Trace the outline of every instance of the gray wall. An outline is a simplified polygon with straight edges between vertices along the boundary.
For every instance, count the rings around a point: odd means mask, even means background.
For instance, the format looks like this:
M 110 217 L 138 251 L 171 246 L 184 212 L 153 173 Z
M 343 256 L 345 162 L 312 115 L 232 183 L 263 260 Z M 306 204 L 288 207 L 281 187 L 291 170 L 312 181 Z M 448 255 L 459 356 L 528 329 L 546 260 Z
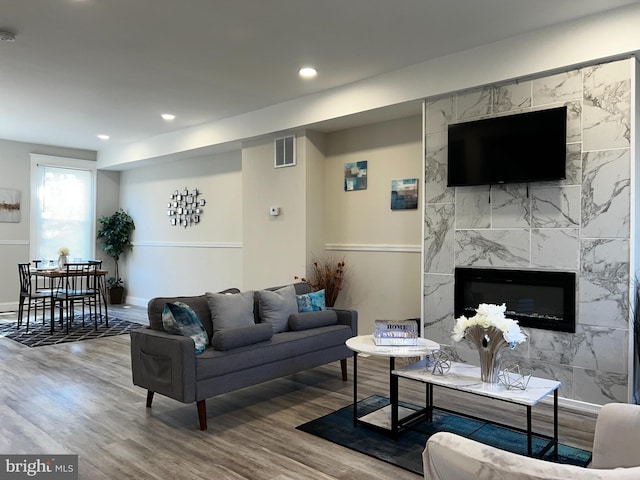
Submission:
M 0 311 L 17 310 L 19 287 L 16 262 L 30 261 L 30 210 L 31 206 L 30 163 L 30 153 L 95 161 L 97 152 L 4 140 L 0 140 L 0 189 L 15 189 L 21 191 L 21 219 L 19 223 L 0 223 L 0 289 Z M 109 213 L 118 206 L 118 192 L 119 172 L 97 172 L 97 202 L 96 213 L 98 217 Z M 96 248 L 96 257 L 102 258 L 100 249 Z

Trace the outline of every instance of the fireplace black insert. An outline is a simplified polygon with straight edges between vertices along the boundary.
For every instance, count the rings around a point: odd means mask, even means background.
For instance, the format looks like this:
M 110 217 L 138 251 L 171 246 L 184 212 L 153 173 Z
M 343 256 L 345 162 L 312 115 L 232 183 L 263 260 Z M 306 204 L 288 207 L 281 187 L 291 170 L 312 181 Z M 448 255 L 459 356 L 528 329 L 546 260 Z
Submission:
M 456 318 L 462 315 L 473 316 L 479 303 L 506 304 L 506 316 L 519 321 L 520 326 L 575 333 L 575 273 L 525 270 L 511 270 L 468 268 L 455 268 L 454 305 Z

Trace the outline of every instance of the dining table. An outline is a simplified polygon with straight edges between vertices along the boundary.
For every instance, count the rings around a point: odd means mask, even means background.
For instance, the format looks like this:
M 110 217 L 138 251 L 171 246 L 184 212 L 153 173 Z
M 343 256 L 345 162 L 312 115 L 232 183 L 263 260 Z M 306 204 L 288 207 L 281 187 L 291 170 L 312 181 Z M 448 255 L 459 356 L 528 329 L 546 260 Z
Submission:
M 76 272 L 73 270 L 56 266 L 50 266 L 47 265 L 30 270 L 32 275 L 37 278 L 42 278 L 48 280 L 43 288 L 50 289 L 52 300 L 56 292 L 64 283 L 69 276 L 79 276 L 86 275 L 86 272 L 79 270 Z M 100 298 L 102 303 L 100 308 L 104 307 L 106 325 L 108 328 L 108 307 L 105 278 L 109 271 L 98 268 L 95 272 L 97 279 L 97 284 Z M 50 330 L 53 335 L 54 331 L 55 313 L 55 302 L 51 301 L 51 323 Z M 88 264 L 88 262 L 74 262 L 74 264 Z

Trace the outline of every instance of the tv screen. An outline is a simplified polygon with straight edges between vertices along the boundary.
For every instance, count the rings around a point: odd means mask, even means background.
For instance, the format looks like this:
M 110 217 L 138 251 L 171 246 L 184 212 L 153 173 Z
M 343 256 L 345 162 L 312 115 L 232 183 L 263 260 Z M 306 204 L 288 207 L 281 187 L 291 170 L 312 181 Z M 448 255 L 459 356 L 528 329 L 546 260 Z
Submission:
M 566 179 L 566 126 L 567 108 L 563 107 L 523 113 L 449 125 L 448 130 L 448 186 L 464 186 L 509 183 L 520 183 Z

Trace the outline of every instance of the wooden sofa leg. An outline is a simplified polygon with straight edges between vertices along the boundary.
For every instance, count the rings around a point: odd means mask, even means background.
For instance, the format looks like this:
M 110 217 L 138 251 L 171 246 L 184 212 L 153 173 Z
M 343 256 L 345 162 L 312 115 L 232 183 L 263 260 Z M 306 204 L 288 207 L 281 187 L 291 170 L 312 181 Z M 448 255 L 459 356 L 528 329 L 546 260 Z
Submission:
M 147 396 L 146 407 L 149 408 L 152 406 L 153 396 L 154 398 L 154 392 L 149 390 L 148 389 Z
M 207 430 L 207 423 L 206 404 L 206 400 L 199 400 L 201 401 L 197 401 L 198 419 L 199 417 L 200 430 Z
M 343 359 L 341 360 L 340 360 L 342 375 L 342 379 L 343 381 L 347 381 L 347 359 Z

